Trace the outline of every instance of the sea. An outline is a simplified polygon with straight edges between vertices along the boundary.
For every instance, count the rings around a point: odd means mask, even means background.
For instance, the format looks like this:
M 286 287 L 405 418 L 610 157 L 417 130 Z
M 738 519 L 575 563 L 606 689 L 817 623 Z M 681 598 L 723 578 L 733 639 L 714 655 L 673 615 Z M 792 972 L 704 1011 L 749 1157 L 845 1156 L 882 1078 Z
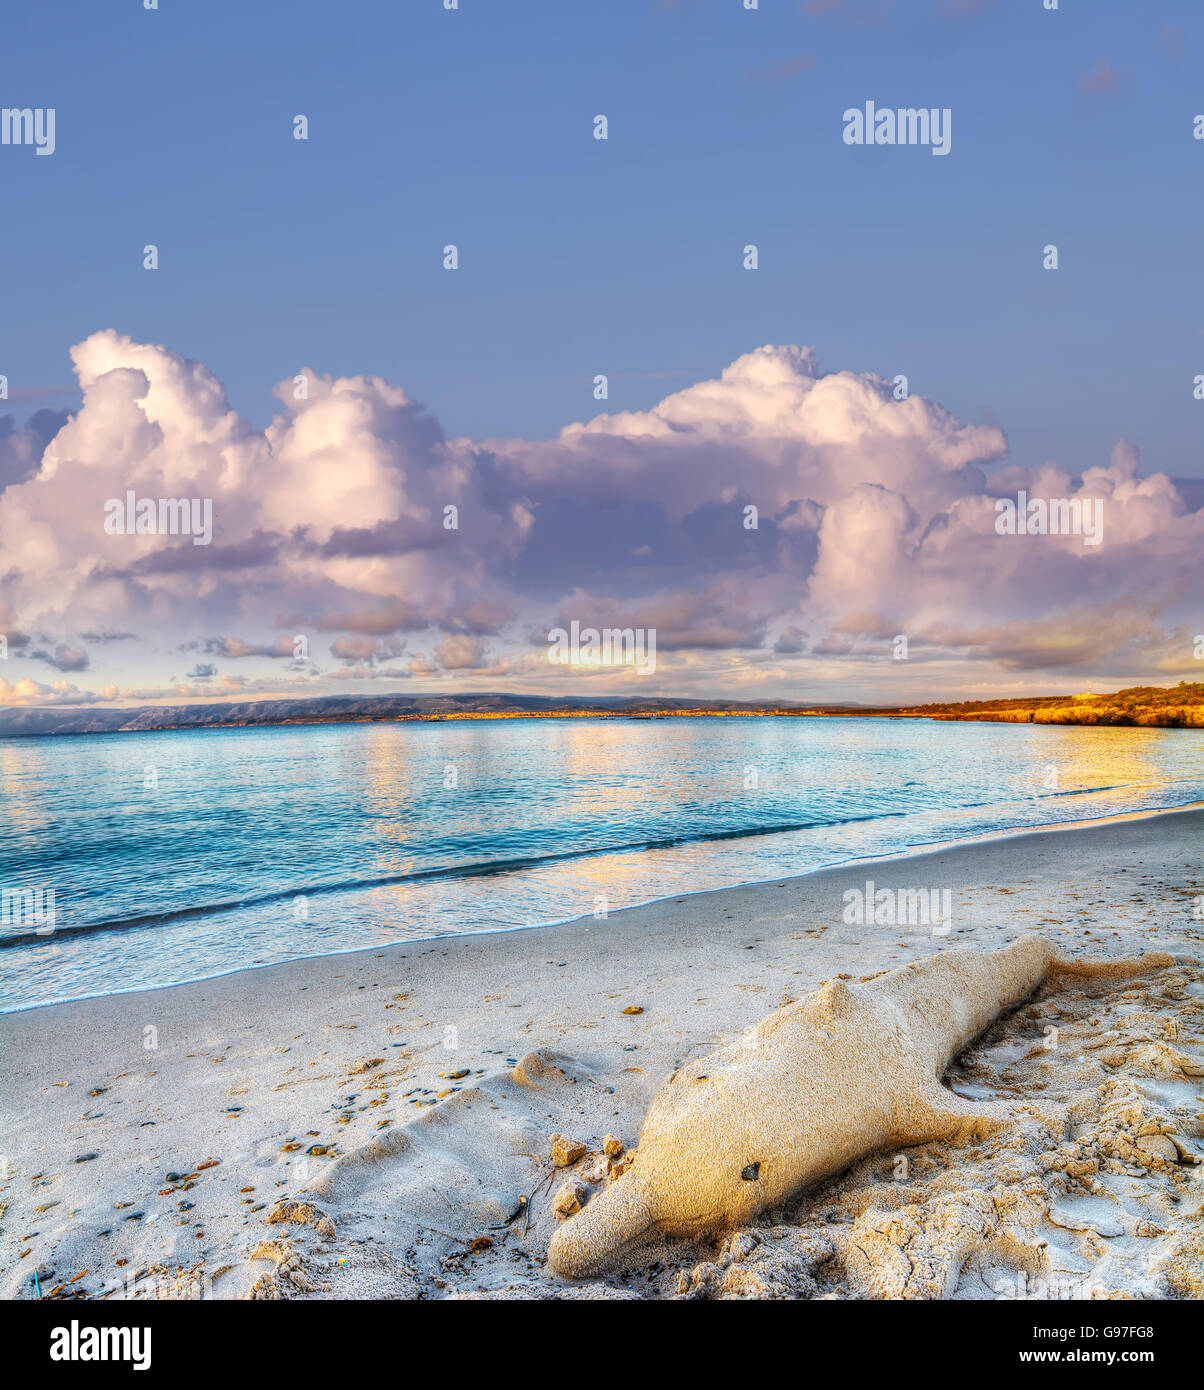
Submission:
M 883 718 L 741 716 L 713 718 L 535 718 L 212 729 L 0 739 L 0 1010 L 202 979 L 249 967 L 424 938 L 537 927 L 685 894 L 805 874 L 822 867 L 959 840 L 1204 801 L 1204 740 L 1199 731 L 1018 725 Z

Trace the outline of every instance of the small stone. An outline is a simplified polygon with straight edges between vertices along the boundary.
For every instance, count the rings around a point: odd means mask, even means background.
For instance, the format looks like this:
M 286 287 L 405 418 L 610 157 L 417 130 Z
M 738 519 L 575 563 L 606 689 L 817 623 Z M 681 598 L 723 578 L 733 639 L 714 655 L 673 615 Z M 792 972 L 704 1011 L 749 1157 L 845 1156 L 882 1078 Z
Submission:
M 602 1150 L 605 1155 L 612 1158 L 616 1158 L 622 1154 L 624 1150 L 624 1144 L 617 1137 L 612 1134 L 608 1134 L 604 1136 L 602 1143 Z
M 488 1236 L 479 1236 L 472 1239 L 470 1243 L 470 1250 L 476 1254 L 491 1248 L 494 1242 L 492 1238 Z
M 575 1163 L 587 1153 L 587 1146 L 583 1143 L 556 1132 L 551 1137 L 551 1154 L 553 1165 L 558 1168 L 568 1167 Z
M 640 1006 L 635 1006 L 634 1005 L 625 1007 L 622 1011 L 624 1015 L 641 1015 L 645 1010 Z
M 584 1187 L 579 1182 L 571 1181 L 562 1185 L 552 1203 L 552 1208 L 558 1219 L 563 1220 L 574 1215 L 581 1210 L 587 1195 Z
M 1140 1137 L 1136 1140 L 1136 1147 L 1145 1153 L 1159 1157 L 1170 1162 L 1177 1162 L 1179 1157 L 1178 1149 L 1170 1138 L 1163 1134 L 1154 1134 Z
M 269 1224 L 288 1223 L 313 1227 L 322 1238 L 333 1239 L 336 1233 L 336 1228 L 332 1219 L 309 1202 L 287 1198 L 281 1198 L 272 1207 L 264 1221 Z M 264 1203 L 251 1207 L 252 1211 L 263 1210 Z
M 740 1262 L 747 1259 L 750 1254 L 756 1249 L 761 1242 L 761 1238 L 757 1233 L 749 1231 L 737 1232 L 731 1239 L 728 1252 L 733 1262 Z
M 619 1158 L 612 1161 L 608 1175 L 608 1181 L 614 1181 L 623 1175 L 632 1165 L 635 1160 L 637 1149 L 628 1150 Z

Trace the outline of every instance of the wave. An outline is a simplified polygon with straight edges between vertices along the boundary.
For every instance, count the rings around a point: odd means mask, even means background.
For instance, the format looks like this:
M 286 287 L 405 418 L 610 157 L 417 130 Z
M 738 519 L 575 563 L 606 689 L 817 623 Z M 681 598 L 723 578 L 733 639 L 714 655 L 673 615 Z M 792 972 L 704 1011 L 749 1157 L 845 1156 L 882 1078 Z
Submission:
M 435 880 L 488 877 L 597 856 L 663 850 L 696 843 L 763 836 L 908 816 L 913 811 L 892 811 L 828 820 L 815 820 L 683 834 L 642 841 L 613 844 L 531 856 L 482 861 L 379 876 L 282 889 L 243 898 L 121 918 L 57 926 L 50 933 L 20 932 L 0 937 L 0 949 L 26 945 L 42 945 L 64 936 L 156 926 L 297 899 Z
M 57 938 L 123 930 L 154 927 L 292 900 L 431 881 L 498 876 L 591 857 L 667 850 L 691 844 L 767 836 L 912 816 L 921 808 L 875 812 L 849 817 L 823 818 L 703 831 L 534 855 L 441 866 L 408 872 L 286 888 L 230 900 L 85 923 L 58 925 L 46 934 L 36 931 L 15 932 L 0 936 L 0 949 L 46 944 Z M 1069 796 L 1082 796 L 1127 788 L 1131 783 L 1112 786 L 1047 792 L 1027 799 L 1037 801 Z M 963 812 L 1008 804 L 986 801 L 965 803 L 951 809 Z

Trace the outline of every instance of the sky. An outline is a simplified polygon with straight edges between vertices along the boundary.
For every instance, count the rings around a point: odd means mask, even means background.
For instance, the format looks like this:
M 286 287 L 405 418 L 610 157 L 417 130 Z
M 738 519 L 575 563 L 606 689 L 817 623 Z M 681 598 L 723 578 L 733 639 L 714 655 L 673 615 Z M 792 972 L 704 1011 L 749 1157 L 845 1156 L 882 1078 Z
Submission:
M 55 110 L 54 154 L 0 143 L 3 274 L 0 291 L 0 703 L 23 704 L 213 700 L 275 695 L 468 689 L 872 701 L 1036 693 L 1200 677 L 1204 554 L 1199 234 L 1204 188 L 1204 10 L 1193 0 L 856 0 L 608 0 L 608 4 L 419 0 L 354 6 L 63 0 L 5 14 L 0 106 Z M 551 665 L 547 631 L 573 620 L 656 631 L 656 669 Z M 210 501 L 212 539 L 107 533 L 105 503 L 128 493 Z M 846 143 L 844 113 L 866 104 L 948 110 L 949 149 Z M 995 501 L 1020 492 L 1102 506 L 1103 536 L 997 534 Z

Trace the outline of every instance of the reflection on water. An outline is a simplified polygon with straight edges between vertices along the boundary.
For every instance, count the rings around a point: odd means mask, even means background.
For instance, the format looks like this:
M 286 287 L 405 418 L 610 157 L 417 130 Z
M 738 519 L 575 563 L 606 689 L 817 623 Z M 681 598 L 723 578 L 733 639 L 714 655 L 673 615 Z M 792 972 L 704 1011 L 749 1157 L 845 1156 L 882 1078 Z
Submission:
M 1204 796 L 1204 740 L 1197 732 L 938 723 L 914 720 L 732 718 L 658 721 L 538 720 L 214 730 L 0 742 L 0 888 L 54 888 L 59 929 L 53 936 L 0 951 L 6 982 L 2 1007 L 197 978 L 248 965 L 417 937 L 549 923 L 660 897 L 801 873 L 822 865 L 986 832 L 1186 803 Z M 24 929 L 0 924 L 0 938 Z M 145 925 L 93 929 L 142 919 Z

